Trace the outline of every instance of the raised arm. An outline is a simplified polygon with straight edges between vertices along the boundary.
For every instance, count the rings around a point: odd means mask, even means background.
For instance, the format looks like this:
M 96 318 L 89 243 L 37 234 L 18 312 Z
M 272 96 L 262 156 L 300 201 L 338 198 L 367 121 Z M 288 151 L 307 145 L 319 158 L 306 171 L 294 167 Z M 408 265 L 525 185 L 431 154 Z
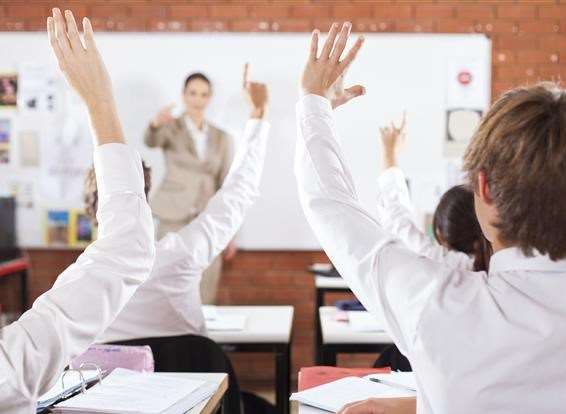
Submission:
M 177 238 L 180 246 L 177 258 L 194 268 L 194 272 L 202 272 L 221 251 L 225 249 L 240 227 L 247 212 L 259 196 L 259 188 L 263 167 L 269 128 L 269 124 L 264 120 L 266 116 L 268 100 L 268 91 L 266 85 L 249 81 L 246 74 L 244 80 L 244 92 L 250 103 L 252 110 L 250 118 L 247 122 L 240 147 L 236 154 L 230 170 L 221 188 L 209 202 L 205 210 L 192 222 L 177 233 L 171 233 L 163 239 L 165 243 L 167 237 Z
M 322 246 L 350 287 L 366 308 L 380 318 L 384 318 L 389 332 L 402 352 L 410 352 L 413 338 L 423 309 L 431 293 L 444 270 L 440 265 L 416 255 L 405 248 L 380 225 L 359 203 L 353 181 L 337 137 L 332 108 L 348 101 L 347 92 L 337 82 L 354 59 L 363 42 L 360 37 L 344 59 L 340 61 L 350 30 L 350 24 L 345 24 L 338 36 L 338 27 L 333 25 L 320 55 L 318 53 L 318 31 L 313 33 L 311 52 L 302 77 L 303 97 L 297 105 L 298 136 L 295 168 L 301 203 L 308 221 Z M 360 85 L 357 90 L 364 91 Z
M 159 111 L 151 121 L 144 134 L 144 141 L 147 146 L 152 147 L 158 147 L 163 148 L 167 146 L 170 138 L 171 132 L 169 126 L 174 120 L 172 113 L 175 104 L 170 104 Z
M 87 104 L 96 142 L 94 158 L 99 196 L 98 219 L 98 237 L 75 262 L 60 275 L 52 288 L 37 299 L 30 310 L 23 314 L 20 319 L 2 330 L 0 341 L 0 406 L 8 410 L 21 404 L 34 402 L 38 396 L 47 390 L 71 359 L 84 351 L 113 320 L 138 287 L 148 276 L 153 264 L 154 253 L 153 225 L 150 210 L 145 198 L 141 160 L 136 151 L 125 145 L 119 120 L 116 115 L 109 78 L 95 46 L 90 22 L 86 18 L 83 22 L 85 44 L 81 43 L 74 19 L 70 11 L 65 14 L 66 21 L 56 8 L 47 22 L 50 40 L 60 66 L 69 83 Z
M 403 120 L 398 128 L 394 123 L 387 127 L 380 128 L 382 163 L 382 172 L 378 179 L 379 192 L 378 197 L 378 219 L 383 228 L 398 238 L 410 249 L 418 254 L 452 267 L 468 270 L 473 270 L 473 259 L 464 253 L 451 250 L 444 247 L 426 235 L 415 223 L 414 212 L 410 201 L 409 192 L 403 172 L 398 166 L 398 155 L 404 145 L 405 135 L 406 117 L 404 113 Z

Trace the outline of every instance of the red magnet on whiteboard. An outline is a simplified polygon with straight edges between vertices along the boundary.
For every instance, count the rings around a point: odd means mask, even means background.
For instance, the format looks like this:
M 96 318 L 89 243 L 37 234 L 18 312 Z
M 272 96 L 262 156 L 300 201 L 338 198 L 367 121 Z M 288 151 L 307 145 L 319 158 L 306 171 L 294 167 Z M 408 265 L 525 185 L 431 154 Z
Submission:
M 465 86 L 471 83 L 473 78 L 471 73 L 469 71 L 465 70 L 458 72 L 457 78 L 459 83 Z

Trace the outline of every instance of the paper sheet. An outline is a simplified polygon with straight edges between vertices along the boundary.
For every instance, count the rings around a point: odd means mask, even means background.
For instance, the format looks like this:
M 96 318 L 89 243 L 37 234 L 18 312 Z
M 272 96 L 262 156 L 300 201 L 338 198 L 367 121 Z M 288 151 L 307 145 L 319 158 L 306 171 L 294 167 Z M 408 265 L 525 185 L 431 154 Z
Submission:
M 353 377 L 349 377 L 316 387 L 300 392 L 292 394 L 290 399 L 308 405 L 332 412 L 336 412 L 346 405 L 346 404 L 371 398 L 390 398 L 413 397 L 417 394 L 413 392 L 392 387 L 382 384 L 373 382 L 363 378 Z
M 394 371 L 388 374 L 372 374 L 365 377 L 368 378 L 376 378 L 383 382 L 384 384 L 389 385 L 398 385 L 414 391 L 416 392 L 417 388 L 416 379 L 414 372 L 396 372 Z

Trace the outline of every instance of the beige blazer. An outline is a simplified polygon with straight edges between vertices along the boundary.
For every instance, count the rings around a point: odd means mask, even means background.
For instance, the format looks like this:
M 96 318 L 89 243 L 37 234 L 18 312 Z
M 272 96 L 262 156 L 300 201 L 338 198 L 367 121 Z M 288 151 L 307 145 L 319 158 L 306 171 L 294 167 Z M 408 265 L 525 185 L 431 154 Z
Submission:
M 223 181 L 229 170 L 231 162 L 231 149 L 230 140 L 227 133 L 212 125 L 208 125 L 209 137 L 208 148 L 206 159 L 200 159 L 197 154 L 194 141 L 182 116 L 169 123 L 156 128 L 150 125 L 146 131 L 144 139 L 146 144 L 150 147 L 159 147 L 163 149 L 166 163 L 166 174 L 160 187 L 150 201 L 153 212 L 159 219 L 171 222 L 188 223 L 205 208 L 209 200 L 221 186 Z

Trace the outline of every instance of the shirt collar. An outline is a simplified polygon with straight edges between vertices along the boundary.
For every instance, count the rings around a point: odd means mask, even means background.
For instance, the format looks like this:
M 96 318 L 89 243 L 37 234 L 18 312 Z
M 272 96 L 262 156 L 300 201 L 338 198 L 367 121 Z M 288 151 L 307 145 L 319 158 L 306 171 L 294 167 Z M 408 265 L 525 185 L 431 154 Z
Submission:
M 205 119 L 203 129 L 198 129 L 190 117 L 190 116 L 187 115 L 184 117 L 186 125 L 190 132 L 193 133 L 208 134 L 208 124 Z
M 490 260 L 490 264 L 489 269 L 490 273 L 494 272 L 513 271 L 515 270 L 522 271 L 557 272 L 566 273 L 566 259 L 554 261 L 549 258 L 548 255 L 543 255 L 535 251 L 531 257 L 526 256 L 519 248 L 511 247 L 499 251 L 493 254 Z

